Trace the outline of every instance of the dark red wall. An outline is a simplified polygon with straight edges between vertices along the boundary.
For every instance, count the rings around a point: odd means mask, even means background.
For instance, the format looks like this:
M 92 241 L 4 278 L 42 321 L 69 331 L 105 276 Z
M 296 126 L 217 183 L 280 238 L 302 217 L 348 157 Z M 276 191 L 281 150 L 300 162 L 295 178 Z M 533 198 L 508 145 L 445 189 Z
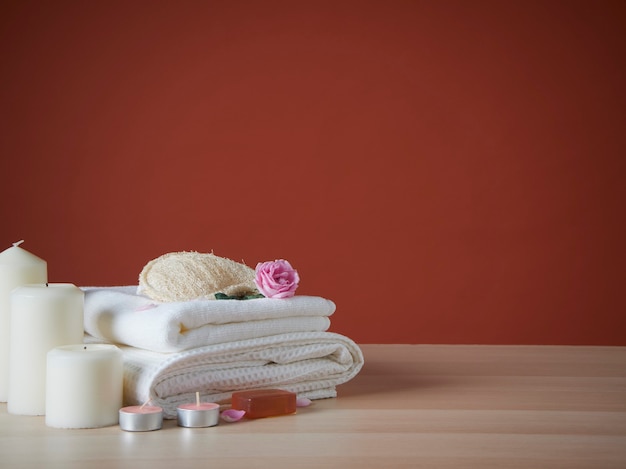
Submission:
M 102 1 L 4 1 L 0 8 L 1 106 L 0 249 L 25 238 L 24 248 L 48 260 L 50 281 L 90 285 L 133 284 L 145 262 L 170 251 L 211 252 L 250 264 L 285 257 L 301 272 L 300 293 L 327 296 L 339 305 L 331 327 L 361 343 L 626 344 L 624 178 L 626 171 L 626 3 L 621 1 L 256 1 Z

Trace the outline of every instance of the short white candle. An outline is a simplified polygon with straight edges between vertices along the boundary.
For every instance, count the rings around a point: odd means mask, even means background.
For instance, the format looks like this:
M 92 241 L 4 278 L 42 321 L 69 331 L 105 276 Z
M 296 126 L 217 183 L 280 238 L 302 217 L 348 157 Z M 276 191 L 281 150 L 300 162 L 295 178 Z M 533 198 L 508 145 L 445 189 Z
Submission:
M 28 284 L 47 283 L 47 262 L 18 246 L 24 241 L 13 243 L 13 246 L 0 253 L 0 402 L 6 402 L 8 397 L 10 339 L 10 296 L 13 289 L 18 286 Z
M 24 285 L 16 288 L 11 295 L 11 338 L 9 364 L 9 384 L 7 409 L 9 413 L 21 415 L 45 415 L 46 355 L 52 348 L 63 345 L 82 343 L 84 336 L 84 292 L 72 284 L 43 284 L 41 285 Z
M 121 350 L 114 345 L 102 344 L 78 344 L 53 348 L 47 355 L 46 417 L 44 422 L 50 427 L 70 429 L 103 427 L 118 424 L 119 410 L 122 404 L 123 382 L 123 366 Z

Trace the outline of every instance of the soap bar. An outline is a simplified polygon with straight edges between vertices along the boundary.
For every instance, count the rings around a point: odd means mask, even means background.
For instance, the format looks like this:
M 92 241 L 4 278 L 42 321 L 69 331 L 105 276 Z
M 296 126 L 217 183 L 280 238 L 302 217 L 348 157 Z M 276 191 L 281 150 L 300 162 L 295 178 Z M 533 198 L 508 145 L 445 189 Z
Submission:
M 242 410 L 246 412 L 245 417 L 253 419 L 258 418 L 291 414 L 296 412 L 296 394 L 291 392 L 277 389 L 266 389 L 260 390 L 239 391 L 232 394 L 232 408 L 238 410 Z

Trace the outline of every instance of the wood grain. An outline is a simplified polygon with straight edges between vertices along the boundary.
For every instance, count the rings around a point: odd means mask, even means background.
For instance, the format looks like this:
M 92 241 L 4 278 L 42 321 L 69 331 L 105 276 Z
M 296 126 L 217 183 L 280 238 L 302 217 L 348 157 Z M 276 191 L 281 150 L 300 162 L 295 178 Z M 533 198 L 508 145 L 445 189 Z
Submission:
M 0 467 L 93 468 L 117 467 L 184 468 L 192 467 L 293 468 L 335 467 L 348 468 L 621 468 L 626 467 L 626 347 L 362 345 L 367 364 L 353 381 L 339 387 L 339 398 L 314 402 L 310 407 L 299 409 L 297 415 L 246 421 L 203 429 L 180 428 L 175 421 L 166 421 L 162 430 L 144 433 L 123 432 L 117 426 L 90 430 L 62 430 L 45 427 L 44 418 L 7 415 L 6 404 L 0 404 Z

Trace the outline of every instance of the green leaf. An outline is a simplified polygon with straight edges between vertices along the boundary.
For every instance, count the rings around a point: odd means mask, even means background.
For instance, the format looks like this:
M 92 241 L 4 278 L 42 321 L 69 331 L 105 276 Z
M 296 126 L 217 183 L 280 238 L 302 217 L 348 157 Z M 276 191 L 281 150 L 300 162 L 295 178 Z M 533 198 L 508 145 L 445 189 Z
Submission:
M 244 300 L 260 298 L 264 298 L 264 295 L 260 294 L 261 293 L 248 295 L 235 296 L 231 296 L 226 294 L 222 292 L 219 292 L 214 294 L 215 298 L 218 300 Z

